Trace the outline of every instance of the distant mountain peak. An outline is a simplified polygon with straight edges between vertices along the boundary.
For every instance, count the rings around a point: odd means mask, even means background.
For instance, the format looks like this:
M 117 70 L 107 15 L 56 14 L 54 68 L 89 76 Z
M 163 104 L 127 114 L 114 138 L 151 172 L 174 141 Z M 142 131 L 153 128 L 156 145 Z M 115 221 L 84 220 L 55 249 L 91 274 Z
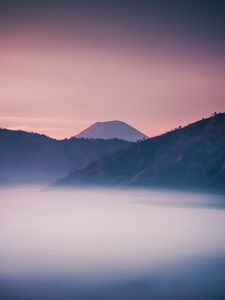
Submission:
M 81 138 L 94 138 L 94 139 L 98 138 L 107 139 L 116 138 L 125 140 L 135 142 L 144 138 L 148 138 L 147 136 L 138 130 L 133 127 L 122 121 L 117 120 L 114 120 L 110 121 L 96 122 L 86 129 L 82 131 L 77 135 L 74 137 Z

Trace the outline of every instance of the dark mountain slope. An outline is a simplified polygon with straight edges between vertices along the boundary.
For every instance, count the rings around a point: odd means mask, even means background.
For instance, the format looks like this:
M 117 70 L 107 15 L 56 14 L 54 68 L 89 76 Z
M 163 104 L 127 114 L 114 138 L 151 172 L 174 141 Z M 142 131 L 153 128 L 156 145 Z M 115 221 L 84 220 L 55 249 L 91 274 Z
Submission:
M 75 168 L 79 167 L 92 161 L 113 153 L 113 152 L 123 148 L 129 146 L 128 142 L 117 140 L 118 139 L 103 141 L 105 140 L 89 140 L 73 138 L 60 141 L 35 133 L 30 133 L 22 131 L 16 131 L 4 129 L 0 129 L 0 183 L 19 182 L 27 182 L 48 181 L 65 175 Z
M 122 185 L 173 188 L 189 188 L 217 190 L 225 190 L 225 113 L 196 122 L 183 128 L 175 130 L 160 136 L 135 144 L 129 148 L 120 151 L 110 157 L 92 163 L 87 166 L 76 171 L 58 182 L 59 185 L 93 184 L 104 185 Z

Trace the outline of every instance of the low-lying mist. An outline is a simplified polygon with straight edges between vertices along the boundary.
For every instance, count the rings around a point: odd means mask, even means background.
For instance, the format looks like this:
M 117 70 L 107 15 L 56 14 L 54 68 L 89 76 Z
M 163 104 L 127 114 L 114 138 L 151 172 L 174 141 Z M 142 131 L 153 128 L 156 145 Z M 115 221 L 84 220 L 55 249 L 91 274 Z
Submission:
M 40 187 L 23 187 L 0 188 L 0 298 L 13 299 L 76 299 L 138 299 L 178 299 L 190 296 L 194 299 L 213 299 L 215 293 L 225 296 L 225 289 L 222 283 L 225 278 L 225 202 L 223 196 L 154 190 L 82 189 L 67 190 L 59 189 L 46 190 Z M 178 289 L 177 282 L 182 288 Z M 186 289 L 191 291 L 183 293 Z

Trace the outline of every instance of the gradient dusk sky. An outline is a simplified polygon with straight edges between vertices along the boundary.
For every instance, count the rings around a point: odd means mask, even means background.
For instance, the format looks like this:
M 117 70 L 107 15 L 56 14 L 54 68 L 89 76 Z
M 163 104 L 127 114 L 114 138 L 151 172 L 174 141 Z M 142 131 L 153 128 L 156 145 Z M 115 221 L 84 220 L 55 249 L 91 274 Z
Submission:
M 58 138 L 68 137 L 76 134 L 96 121 L 121 120 L 130 124 L 148 135 L 152 136 L 170 129 L 208 116 L 215 111 L 225 111 L 225 1 L 213 0 L 164 1 L 142 0 L 102 0 L 97 1 L 47 0 L 16 0 L 0 1 L 0 127 L 39 132 Z

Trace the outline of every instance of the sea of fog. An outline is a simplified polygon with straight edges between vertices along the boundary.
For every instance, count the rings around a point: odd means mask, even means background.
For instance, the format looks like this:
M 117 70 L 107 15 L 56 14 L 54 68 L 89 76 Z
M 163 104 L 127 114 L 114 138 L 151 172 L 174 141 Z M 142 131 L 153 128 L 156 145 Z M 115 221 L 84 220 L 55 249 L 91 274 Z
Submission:
M 35 300 L 39 299 L 64 300 L 108 300 L 187 299 L 225 299 L 225 200 L 223 196 L 202 194 L 152 190 L 88 189 L 65 190 L 61 189 L 44 189 L 40 187 L 1 187 L 0 192 L 0 300 Z

